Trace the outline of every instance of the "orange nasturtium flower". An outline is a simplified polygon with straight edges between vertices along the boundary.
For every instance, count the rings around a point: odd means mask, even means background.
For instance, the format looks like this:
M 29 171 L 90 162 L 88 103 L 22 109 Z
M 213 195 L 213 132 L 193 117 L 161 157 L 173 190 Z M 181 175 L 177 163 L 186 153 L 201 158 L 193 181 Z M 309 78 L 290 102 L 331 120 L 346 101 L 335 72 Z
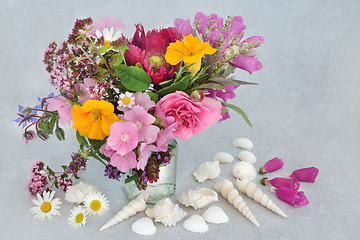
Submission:
M 72 108 L 72 116 L 73 124 L 72 128 L 77 129 L 80 135 L 93 139 L 103 140 L 107 136 L 109 136 L 110 132 L 110 127 L 114 122 L 118 122 L 120 121 L 114 113 L 114 106 L 110 103 L 103 100 L 87 100 L 82 106 L 74 105 Z
M 217 50 L 213 48 L 207 42 L 203 42 L 195 37 L 191 34 L 188 35 L 183 37 L 184 44 L 178 40 L 174 43 L 170 43 L 168 47 L 167 46 L 167 51 L 165 55 L 165 59 L 169 64 L 174 65 L 178 64 L 183 58 L 183 62 L 187 65 L 191 65 L 189 64 L 196 63 L 189 68 L 193 76 L 200 70 L 201 64 L 201 58 L 206 54 L 214 54 Z

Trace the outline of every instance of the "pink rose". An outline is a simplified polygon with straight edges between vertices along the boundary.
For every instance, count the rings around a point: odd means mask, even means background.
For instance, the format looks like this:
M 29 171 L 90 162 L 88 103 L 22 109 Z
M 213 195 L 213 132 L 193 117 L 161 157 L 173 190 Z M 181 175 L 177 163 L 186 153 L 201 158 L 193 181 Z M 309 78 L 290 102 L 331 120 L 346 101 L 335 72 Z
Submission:
M 183 140 L 189 140 L 193 134 L 199 134 L 204 130 L 208 128 L 221 119 L 221 110 L 222 106 L 220 102 L 214 99 L 206 97 L 200 102 L 196 102 L 192 101 L 190 97 L 185 93 L 181 91 L 177 91 L 174 93 L 168 94 L 160 100 L 156 105 L 164 112 L 166 117 L 170 116 L 174 117 L 176 123 L 175 128 L 176 129 L 173 133 L 175 137 L 178 137 Z

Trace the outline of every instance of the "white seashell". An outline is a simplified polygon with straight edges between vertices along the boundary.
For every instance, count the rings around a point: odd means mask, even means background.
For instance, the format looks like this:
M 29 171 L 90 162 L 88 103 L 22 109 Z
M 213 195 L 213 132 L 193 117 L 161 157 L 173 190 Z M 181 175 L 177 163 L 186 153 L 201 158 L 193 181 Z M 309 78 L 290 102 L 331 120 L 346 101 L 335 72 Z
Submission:
M 129 204 L 127 205 L 121 210 L 112 218 L 104 225 L 100 228 L 100 232 L 107 229 L 124 220 L 130 218 L 128 217 L 133 216 L 138 212 L 144 211 L 146 207 L 146 201 L 148 197 L 148 193 L 142 193 L 135 199 L 129 202 Z
M 246 161 L 239 161 L 241 162 L 237 162 L 233 167 L 232 172 L 235 177 L 240 179 L 247 178 L 251 180 L 252 181 L 256 179 L 257 173 L 257 172 L 254 166 L 250 163 Z
M 195 214 L 191 216 L 186 220 L 184 221 L 183 226 L 185 229 L 191 232 L 198 233 L 204 233 L 208 231 L 209 229 L 209 228 L 204 219 L 199 215 Z
M 151 235 L 155 233 L 157 229 L 153 222 L 150 218 L 146 217 L 143 217 L 134 222 L 131 226 L 132 231 L 140 235 L 144 235 L 146 236 Z
M 242 161 L 246 161 L 252 164 L 256 162 L 257 160 L 255 156 L 255 155 L 248 151 L 244 150 L 239 153 L 238 158 Z
M 214 155 L 213 155 L 212 159 L 215 161 L 219 161 L 221 163 L 225 163 L 225 162 L 229 163 L 233 161 L 234 159 L 234 158 L 231 154 L 224 152 L 219 152 Z
M 206 188 L 202 188 L 195 190 L 191 189 L 187 192 L 182 193 L 181 195 L 177 197 L 177 200 L 187 207 L 192 206 L 195 210 L 201 208 L 205 207 L 205 206 L 214 201 L 218 201 L 218 197 L 216 192 L 210 189 Z
M 283 217 L 287 217 L 285 213 L 265 194 L 263 193 L 261 189 L 257 188 L 257 186 L 251 181 L 250 180 L 245 178 L 241 180 L 237 179 L 236 184 L 238 188 L 241 192 L 246 193 L 249 197 L 254 199 L 257 202 Z
M 155 222 L 160 222 L 164 224 L 164 226 L 175 226 L 176 222 L 180 221 L 183 217 L 187 215 L 187 213 L 176 204 L 172 203 L 172 202 L 169 198 L 165 198 L 157 202 L 153 208 L 148 208 L 145 212 L 147 216 L 151 218 L 155 218 Z
M 229 220 L 228 216 L 226 214 L 223 210 L 223 209 L 217 206 L 210 206 L 202 215 L 202 216 L 206 222 L 208 222 L 214 224 L 218 224 L 227 223 Z
M 201 164 L 198 168 L 193 175 L 195 176 L 195 179 L 199 182 L 203 182 L 208 179 L 213 179 L 217 177 L 219 175 L 220 171 L 219 162 L 217 161 L 213 161 L 209 162 L 201 163 Z
M 229 203 L 230 203 L 249 220 L 255 225 L 259 228 L 259 224 L 248 207 L 246 205 L 239 193 L 233 186 L 233 185 L 229 180 L 225 179 L 223 182 L 219 182 L 215 185 L 215 189 L 222 194 L 223 197 L 227 199 Z
M 94 194 L 98 192 L 101 193 L 100 189 L 96 187 L 86 183 L 81 182 L 77 184 L 72 186 L 69 186 L 65 194 L 65 200 L 66 200 L 71 203 L 73 203 L 80 204 L 84 202 L 85 197 L 89 196 L 90 194 Z
M 249 139 L 243 138 L 235 138 L 237 139 L 233 140 L 233 146 L 241 148 L 250 150 L 251 149 L 253 148 L 253 144 Z

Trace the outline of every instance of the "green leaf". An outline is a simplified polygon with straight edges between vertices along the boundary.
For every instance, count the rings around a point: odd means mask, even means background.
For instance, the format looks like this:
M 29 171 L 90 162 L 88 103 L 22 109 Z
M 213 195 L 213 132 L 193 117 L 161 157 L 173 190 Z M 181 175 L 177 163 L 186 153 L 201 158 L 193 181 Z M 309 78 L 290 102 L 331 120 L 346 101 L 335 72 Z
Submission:
M 224 107 L 222 107 L 221 111 L 221 115 L 222 115 L 228 112 L 228 108 Z
M 49 173 L 49 174 L 55 176 L 55 174 L 53 170 L 48 166 L 47 165 L 47 169 Z
M 103 46 L 98 49 L 98 53 L 101 54 L 107 52 L 107 48 L 104 46 Z
M 50 133 L 47 122 L 44 121 L 44 119 L 41 119 L 39 123 L 39 127 L 42 129 L 48 134 Z
M 76 175 L 74 175 L 75 180 L 76 179 L 80 179 L 80 177 Z
M 57 189 L 58 189 L 58 182 L 59 181 L 55 180 L 54 184 Z
M 129 177 L 125 180 L 125 183 L 130 183 L 130 182 L 135 180 L 136 178 L 137 180 L 138 175 L 136 172 L 135 174 Z
M 210 89 L 221 90 L 225 88 L 220 84 L 214 83 L 204 83 L 206 84 L 202 84 L 194 87 L 190 90 L 203 89 Z
M 222 77 L 227 78 L 234 70 L 234 65 L 230 64 L 229 64 L 227 68 L 226 68 L 224 73 L 223 73 Z
M 221 103 L 225 106 L 230 108 L 240 114 L 248 125 L 251 127 L 252 127 L 252 125 L 246 114 L 243 110 L 236 106 L 232 104 L 231 104 L 221 101 Z
M 85 137 L 81 136 L 79 132 L 77 130 L 76 132 L 76 137 L 80 145 L 87 146 L 88 146 L 88 143 Z
M 159 95 L 158 94 L 154 92 L 148 91 L 147 93 L 150 97 L 151 100 L 155 102 L 158 102 L 159 100 Z
M 190 79 L 191 79 L 191 75 L 186 75 L 186 76 L 182 78 L 177 82 L 174 83 L 169 86 L 162 89 L 158 91 L 158 94 L 161 96 L 163 96 L 167 94 L 175 92 L 176 90 L 181 91 L 183 91 L 188 87 Z
M 50 131 L 51 132 L 53 132 L 53 129 L 58 118 L 58 115 L 57 114 L 53 114 L 51 117 L 50 122 L 50 127 L 49 125 Z
M 149 75 L 143 70 L 139 68 L 133 66 L 119 65 L 118 65 L 113 68 L 114 70 L 118 75 L 121 80 L 121 84 L 126 88 L 131 91 L 144 91 L 148 89 L 150 84 L 151 84 L 151 79 Z
M 60 166 L 62 167 L 64 171 L 66 170 L 67 166 L 65 165 Z

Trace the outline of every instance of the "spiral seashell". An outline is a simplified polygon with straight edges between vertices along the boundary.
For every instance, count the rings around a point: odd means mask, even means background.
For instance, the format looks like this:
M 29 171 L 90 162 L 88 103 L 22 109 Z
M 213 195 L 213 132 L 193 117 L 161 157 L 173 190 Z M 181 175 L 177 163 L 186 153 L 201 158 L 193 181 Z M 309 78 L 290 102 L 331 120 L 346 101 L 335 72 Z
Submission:
M 215 185 L 215 189 L 222 194 L 223 197 L 227 199 L 229 203 L 230 203 L 236 208 L 249 220 L 255 225 L 259 228 L 259 224 L 255 218 L 252 213 L 246 205 L 246 204 L 243 200 L 243 199 L 239 194 L 239 192 L 235 189 L 233 185 L 229 180 L 225 179 L 223 182 L 219 182 Z
M 241 148 L 250 150 L 251 149 L 253 148 L 253 144 L 249 139 L 243 138 L 235 138 L 237 139 L 233 140 L 233 146 Z
M 199 182 L 203 182 L 208 179 L 213 179 L 217 177 L 219 175 L 220 171 L 219 162 L 217 161 L 213 161 L 209 162 L 206 162 L 201 164 L 198 168 L 193 175 L 194 175 L 196 180 Z
M 195 214 L 191 216 L 186 220 L 184 221 L 183 226 L 185 229 L 191 232 L 198 233 L 204 233 L 208 231 L 209 229 L 209 228 L 204 219 L 199 215 Z
M 251 180 L 252 181 L 256 179 L 257 173 L 256 169 L 254 167 L 251 163 L 244 161 L 239 161 L 241 162 L 237 162 L 233 167 L 232 172 L 235 177 L 240 179 L 247 178 Z
M 155 233 L 157 229 L 153 222 L 150 218 L 146 217 L 143 217 L 134 222 L 131 226 L 132 231 L 140 235 L 142 235 L 146 236 L 151 235 Z
M 127 205 L 121 210 L 112 218 L 104 225 L 100 228 L 100 232 L 107 229 L 113 226 L 118 223 L 122 222 L 123 220 L 127 219 L 131 216 L 133 216 L 138 212 L 144 211 L 146 207 L 146 201 L 148 197 L 148 193 L 143 193 L 139 195 L 134 199 L 135 200 L 130 201 L 128 205 Z
M 242 161 L 246 161 L 252 164 L 256 162 L 257 160 L 255 156 L 255 155 L 248 151 L 244 150 L 239 153 L 238 158 Z
M 225 212 L 224 213 L 223 209 L 217 206 L 210 206 L 202 215 L 202 216 L 206 222 L 214 224 L 221 224 L 225 223 L 229 221 L 229 219 Z
M 283 217 L 287 217 L 287 215 L 265 194 L 263 193 L 261 189 L 257 188 L 257 187 L 253 182 L 246 178 L 241 180 L 237 179 L 236 184 L 238 188 L 241 192 L 246 193 L 249 197 L 254 199 L 257 202 Z
M 225 162 L 229 163 L 233 161 L 234 159 L 234 158 L 231 154 L 224 152 L 219 152 L 214 155 L 213 155 L 212 159 L 215 161 L 219 161 L 221 163 L 227 163 Z
M 177 222 L 181 220 L 183 217 L 187 215 L 187 213 L 176 204 L 172 203 L 171 199 L 167 198 L 165 198 L 157 202 L 153 208 L 148 208 L 145 212 L 147 216 L 151 218 L 155 218 L 155 222 L 160 222 L 164 224 L 164 226 L 175 226 Z
M 90 194 L 94 194 L 98 192 L 101 193 L 100 189 L 96 187 L 86 183 L 81 182 L 77 184 L 72 186 L 69 186 L 65 194 L 65 200 L 66 200 L 71 203 L 73 203 L 80 204 L 84 202 L 85 197 L 89 196 Z
M 178 201 L 187 207 L 192 206 L 195 210 L 201 208 L 205 207 L 205 206 L 214 201 L 218 201 L 218 197 L 216 192 L 210 189 L 206 188 L 202 188 L 195 190 L 191 189 L 187 192 L 185 192 L 179 196 L 177 198 Z

